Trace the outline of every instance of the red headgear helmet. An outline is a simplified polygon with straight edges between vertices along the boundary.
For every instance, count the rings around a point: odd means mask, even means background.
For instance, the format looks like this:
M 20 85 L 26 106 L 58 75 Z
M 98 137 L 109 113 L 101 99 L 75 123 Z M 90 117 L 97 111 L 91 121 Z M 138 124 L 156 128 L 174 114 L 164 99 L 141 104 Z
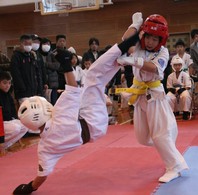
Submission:
M 156 14 L 152 15 L 150 15 L 145 21 L 142 26 L 141 29 L 142 30 L 146 33 L 152 35 L 161 37 L 160 41 L 158 45 L 154 50 L 154 51 L 158 51 L 162 45 L 165 45 L 168 38 L 168 25 L 166 20 L 163 16 Z M 145 45 L 144 36 L 143 37 L 141 40 L 141 45 L 142 49 L 145 49 Z

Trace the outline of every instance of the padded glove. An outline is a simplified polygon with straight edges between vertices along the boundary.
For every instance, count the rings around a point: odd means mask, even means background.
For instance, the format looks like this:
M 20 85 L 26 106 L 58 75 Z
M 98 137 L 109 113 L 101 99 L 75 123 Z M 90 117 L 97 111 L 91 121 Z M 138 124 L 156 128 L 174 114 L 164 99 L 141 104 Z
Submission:
M 177 91 L 178 95 L 182 95 L 180 94 L 186 90 L 185 88 L 181 88 Z
M 135 66 L 136 67 L 140 69 L 140 67 L 141 69 L 144 63 L 144 59 L 141 57 L 136 57 L 128 56 L 128 57 L 125 55 L 122 56 L 117 59 L 117 63 L 124 66 L 127 65 Z
M 137 12 L 133 14 L 132 17 L 132 23 L 129 27 L 129 28 L 132 27 L 136 28 L 136 29 L 138 32 L 143 22 L 142 13 L 141 12 Z
M 174 94 L 176 94 L 176 89 L 174 88 L 170 88 L 167 90 Z
M 31 183 L 26 184 L 22 184 L 17 187 L 13 192 L 14 195 L 27 195 L 32 193 L 32 192 L 37 190 L 38 189 L 33 189 L 32 184 L 33 181 L 29 182 Z
M 56 52 L 55 57 L 58 62 L 59 62 L 63 72 L 65 73 L 66 72 L 72 72 L 73 70 L 71 64 L 71 53 L 68 51 L 62 49 L 58 49 Z

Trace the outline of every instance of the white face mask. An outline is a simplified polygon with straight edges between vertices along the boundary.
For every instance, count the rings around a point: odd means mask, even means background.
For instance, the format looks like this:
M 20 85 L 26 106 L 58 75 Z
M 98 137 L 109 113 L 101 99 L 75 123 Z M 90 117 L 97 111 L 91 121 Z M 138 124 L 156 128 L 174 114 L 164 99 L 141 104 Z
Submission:
M 49 52 L 50 48 L 51 48 L 50 45 L 42 45 L 42 51 L 45 52 Z
M 31 45 L 25 46 L 24 44 L 23 48 L 24 47 L 25 52 L 30 52 L 32 50 L 32 46 Z
M 35 52 L 36 51 L 39 49 L 40 44 L 38 43 L 32 43 L 32 48 Z

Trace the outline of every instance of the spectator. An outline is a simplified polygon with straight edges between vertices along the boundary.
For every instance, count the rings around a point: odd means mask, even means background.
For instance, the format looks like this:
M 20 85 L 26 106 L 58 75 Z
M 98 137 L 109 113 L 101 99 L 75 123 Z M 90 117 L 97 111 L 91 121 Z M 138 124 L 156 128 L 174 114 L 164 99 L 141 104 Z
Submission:
M 161 81 L 161 84 L 162 82 L 166 95 L 168 93 L 167 84 L 167 80 L 168 76 L 172 73 L 173 70 L 171 64 L 170 65 L 171 61 L 171 58 L 169 58 L 167 66 L 164 71 L 164 77 Z
M 189 54 L 185 52 L 185 43 L 180 39 L 176 42 L 175 46 L 177 55 L 176 53 L 175 57 L 174 55 L 173 58 L 177 58 L 180 57 L 183 61 L 184 63 L 182 64 L 184 64 L 182 68 L 183 71 L 186 72 L 191 75 L 192 73 L 191 66 L 193 63 L 193 62 L 190 55 Z
M 11 61 L 11 72 L 13 79 L 14 90 L 15 96 L 19 103 L 20 105 L 25 99 L 25 98 L 37 95 L 37 88 L 38 82 L 37 84 L 36 66 L 36 62 L 34 57 L 32 53 L 31 54 L 32 46 L 32 39 L 30 35 L 22 35 L 20 38 L 20 47 L 15 50 L 12 56 Z
M 99 49 L 98 51 L 99 45 L 99 40 L 96 38 L 93 37 L 89 39 L 89 50 L 83 54 L 82 60 L 82 64 L 84 64 L 84 59 L 92 59 L 93 63 L 99 56 Z M 82 67 L 83 69 L 85 68 L 83 67 Z
M 0 71 L 0 106 L 2 107 L 4 131 L 5 131 L 5 141 L 3 145 L 3 149 L 5 149 L 9 147 L 15 143 L 21 138 L 25 135 L 28 130 L 17 118 L 17 116 L 13 98 L 10 93 L 9 91 L 11 86 L 11 77 L 10 73 L 4 71 Z
M 52 104 L 53 105 L 55 104 L 58 98 L 58 94 L 57 92 L 59 85 L 58 76 L 58 72 L 57 72 L 60 66 L 59 62 L 55 59 L 53 52 L 51 50 L 51 42 L 49 39 L 45 38 L 44 37 L 41 41 L 40 52 L 43 58 L 44 64 L 46 69 L 47 79 L 47 83 L 49 88 L 50 89 L 46 90 L 45 96 Z
M 72 53 L 71 56 L 71 63 L 73 70 L 73 74 L 74 72 L 75 79 L 79 87 L 80 87 L 82 86 L 83 72 L 82 68 L 79 66 L 79 62 L 78 57 L 75 53 Z
M 193 29 L 191 32 L 191 37 L 193 41 L 193 42 L 190 47 L 190 54 L 193 61 L 193 69 L 194 73 L 192 74 L 196 75 L 197 78 L 198 76 L 198 29 Z
M 34 34 L 33 36 L 32 34 L 32 53 L 35 58 L 36 62 L 36 67 L 37 81 L 38 85 L 37 90 L 37 95 L 42 96 L 44 96 L 44 90 L 48 89 L 48 87 L 46 77 L 46 71 L 43 59 L 41 53 L 39 51 L 40 44 L 41 40 L 41 38 Z
M 67 50 L 66 49 L 66 36 L 62 34 L 60 34 L 56 36 L 56 46 L 55 50 L 52 51 L 53 55 L 56 54 L 57 49 Z M 58 80 L 59 86 L 58 84 L 58 89 L 63 90 L 65 89 L 65 80 L 63 72 L 60 66 L 60 63 L 59 65 L 59 69 L 57 70 L 58 76 Z M 58 63 L 58 61 L 55 62 Z M 58 96 L 60 95 L 59 93 Z
M 93 62 L 94 61 L 90 58 L 84 58 L 84 62 L 83 66 L 85 67 L 83 70 L 83 74 L 82 81 L 81 85 L 84 86 L 86 77 L 87 75 L 87 73 L 90 67 Z
M 190 77 L 186 72 L 182 71 L 183 61 L 180 57 L 176 57 L 172 59 L 171 64 L 174 71 L 174 72 L 169 75 L 167 81 L 167 88 L 169 92 L 167 94 L 169 103 L 174 113 L 177 115 L 178 112 L 181 111 L 183 112 L 183 120 L 188 120 L 191 103 L 192 98 L 191 97 L 188 90 L 191 88 L 191 82 Z

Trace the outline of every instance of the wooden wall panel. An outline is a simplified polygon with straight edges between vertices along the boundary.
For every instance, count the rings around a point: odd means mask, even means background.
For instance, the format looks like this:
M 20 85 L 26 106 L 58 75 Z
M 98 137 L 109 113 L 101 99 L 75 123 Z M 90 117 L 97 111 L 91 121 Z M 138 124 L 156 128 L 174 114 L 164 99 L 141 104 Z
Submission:
M 80 56 L 88 49 L 88 42 L 89 38 L 95 36 L 100 40 L 100 49 L 104 48 L 105 46 L 116 42 L 120 42 L 123 33 L 131 23 L 131 16 L 133 12 L 140 11 L 143 13 L 144 19 L 149 15 L 155 13 L 163 15 L 167 20 L 169 24 L 169 30 L 171 34 L 178 33 L 189 33 L 194 28 L 198 28 L 198 14 L 197 10 L 198 4 L 198 0 L 185 0 L 177 2 L 173 0 L 154 0 L 150 1 L 140 0 L 133 0 L 125 2 L 117 2 L 110 6 L 106 6 L 98 11 L 71 13 L 68 16 L 58 15 L 41 16 L 40 13 L 29 12 L 25 13 L 18 13 L 0 14 L 0 49 L 7 53 L 7 47 L 9 47 L 9 53 L 11 47 L 18 44 L 19 35 L 26 33 L 31 34 L 35 33 L 42 37 L 49 37 L 54 43 L 56 34 L 66 34 L 67 38 L 67 46 L 74 46 Z

